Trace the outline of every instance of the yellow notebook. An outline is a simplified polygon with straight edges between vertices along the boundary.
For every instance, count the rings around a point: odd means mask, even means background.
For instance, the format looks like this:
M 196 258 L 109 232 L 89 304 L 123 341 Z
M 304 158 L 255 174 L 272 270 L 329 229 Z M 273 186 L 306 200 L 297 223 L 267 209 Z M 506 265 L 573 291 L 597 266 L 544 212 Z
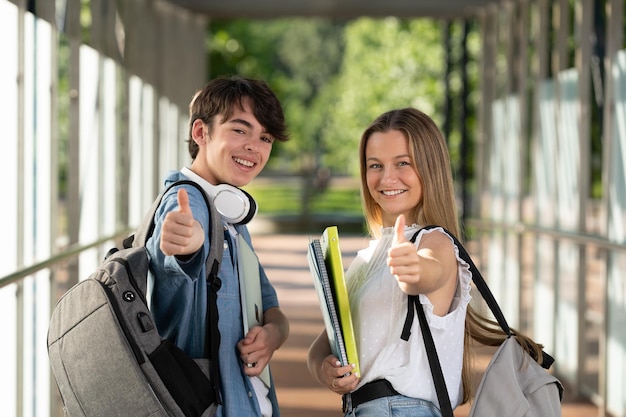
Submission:
M 324 231 L 321 237 L 320 241 L 325 263 L 333 285 L 337 312 L 339 316 L 346 352 L 349 363 L 355 364 L 354 373 L 360 373 L 358 355 L 356 342 L 352 320 L 348 295 L 345 279 L 341 253 L 337 226 L 329 226 Z

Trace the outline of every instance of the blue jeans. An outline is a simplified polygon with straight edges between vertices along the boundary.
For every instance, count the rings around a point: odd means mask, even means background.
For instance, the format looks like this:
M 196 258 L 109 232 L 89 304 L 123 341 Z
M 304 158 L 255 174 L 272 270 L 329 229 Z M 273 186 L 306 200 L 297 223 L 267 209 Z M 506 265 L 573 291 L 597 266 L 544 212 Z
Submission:
M 441 417 L 440 411 L 432 402 L 425 400 L 408 397 L 401 395 L 393 395 L 395 396 L 383 397 L 361 404 L 353 410 L 346 412 L 345 417 Z

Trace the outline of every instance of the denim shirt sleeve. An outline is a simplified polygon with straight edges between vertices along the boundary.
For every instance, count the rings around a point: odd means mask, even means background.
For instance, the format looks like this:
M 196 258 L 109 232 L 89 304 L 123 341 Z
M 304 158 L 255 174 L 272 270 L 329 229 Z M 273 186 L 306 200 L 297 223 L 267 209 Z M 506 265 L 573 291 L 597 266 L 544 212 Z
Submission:
M 204 263 L 210 243 L 207 237 L 203 246 L 191 259 L 183 261 L 174 256 L 165 256 L 159 246 L 162 224 L 168 212 L 178 209 L 177 192 L 178 186 L 165 195 L 155 215 L 155 229 L 146 246 L 149 255 L 151 272 L 154 279 L 154 287 L 151 296 L 151 310 L 160 334 L 174 343 L 193 358 L 201 357 L 204 351 L 205 325 L 207 294 Z M 199 191 L 191 186 L 185 186 L 188 192 L 190 206 L 195 218 L 205 231 L 208 225 L 209 215 L 206 205 Z
M 206 244 L 189 259 L 182 260 L 178 257 L 164 255 L 160 248 L 161 229 L 166 216 L 170 212 L 178 209 L 177 193 L 178 187 L 168 192 L 163 198 L 161 204 L 155 214 L 155 227 L 152 235 L 146 245 L 151 256 L 155 257 L 159 265 L 162 265 L 166 273 L 171 274 L 173 279 L 190 279 L 195 280 L 199 278 L 205 278 L 200 276 L 203 271 L 203 264 L 208 253 L 208 245 Z M 194 217 L 200 224 L 205 234 L 209 224 L 209 217 L 208 210 L 203 198 L 198 190 L 190 186 L 185 186 L 189 196 L 189 203 Z

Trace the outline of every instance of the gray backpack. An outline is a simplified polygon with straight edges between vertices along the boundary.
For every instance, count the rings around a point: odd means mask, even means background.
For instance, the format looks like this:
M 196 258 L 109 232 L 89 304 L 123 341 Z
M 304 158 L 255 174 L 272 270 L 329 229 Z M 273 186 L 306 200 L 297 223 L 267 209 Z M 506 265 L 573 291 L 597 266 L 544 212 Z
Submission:
M 508 336 L 493 356 L 482 378 L 470 410 L 470 417 L 494 416 L 503 417 L 561 417 L 561 403 L 563 396 L 563 386 L 558 379 L 546 371 L 554 363 L 554 358 L 544 352 L 542 363 L 538 363 L 517 341 L 487 283 L 464 247 L 452 233 L 443 229 L 455 243 L 460 256 L 469 266 L 474 284 L 486 302 L 498 324 Z M 409 307 L 402 338 L 408 340 L 413 317 L 413 307 L 417 313 L 441 412 L 443 417 L 453 417 L 453 413 L 440 363 L 426 316 L 418 296 L 408 295 Z M 426 226 L 422 230 L 434 229 L 438 226 Z M 419 231 L 411 238 L 414 243 Z
M 223 230 L 219 215 L 202 189 L 192 181 L 180 181 L 173 184 L 158 197 L 136 233 L 124 241 L 124 250 L 112 249 L 101 266 L 87 279 L 73 286 L 58 302 L 51 316 L 47 341 L 50 364 L 64 404 L 65 415 L 72 417 L 112 417 L 116 416 L 151 417 L 209 417 L 215 414 L 220 398 L 219 375 L 217 356 L 220 338 L 217 326 L 217 291 L 221 283 L 217 275 L 223 251 Z M 149 265 L 145 244 L 154 229 L 154 216 L 163 196 L 171 188 L 183 184 L 195 185 L 202 193 L 210 211 L 210 252 L 206 261 L 208 282 L 210 286 L 205 349 L 205 359 L 192 359 L 170 342 L 159 335 L 147 304 L 146 295 Z

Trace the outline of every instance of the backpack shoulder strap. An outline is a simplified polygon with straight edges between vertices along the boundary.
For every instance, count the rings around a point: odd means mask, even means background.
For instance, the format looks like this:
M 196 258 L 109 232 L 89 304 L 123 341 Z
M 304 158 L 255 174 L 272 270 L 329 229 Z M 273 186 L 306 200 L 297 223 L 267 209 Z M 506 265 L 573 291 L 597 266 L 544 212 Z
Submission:
M 456 237 L 456 236 L 446 229 L 440 226 L 430 225 L 424 227 L 415 233 L 411 241 L 414 242 L 417 236 L 421 231 L 430 230 L 436 228 L 440 228 L 452 239 L 458 250 L 460 258 L 466 262 L 472 275 L 472 280 L 490 309 L 503 331 L 510 336 L 512 333 L 507 321 L 487 283 L 473 261 L 466 249 Z
M 443 417 L 453 417 L 453 414 L 445 382 L 431 332 L 421 303 L 418 295 L 408 295 L 408 310 L 402 335 L 402 339 L 406 341 L 410 335 L 410 330 L 413 320 L 414 311 L 416 310 L 421 330 L 438 399 Z M 445 228 L 441 227 L 446 234 L 453 240 L 459 251 L 460 257 L 467 263 L 472 274 L 472 280 L 487 303 L 487 304 L 503 330 L 509 337 L 513 334 L 496 300 L 484 279 L 465 248 L 455 236 Z M 412 237 L 410 242 L 415 242 L 418 235 L 422 230 L 429 230 L 440 226 L 429 225 L 416 232 Z M 548 369 L 554 360 L 544 352 L 547 357 L 544 360 L 545 363 L 541 364 L 544 368 Z
M 453 412 L 441 366 L 436 350 L 433 337 L 428 324 L 423 307 L 419 299 L 419 295 L 408 295 L 408 310 L 401 338 L 406 341 L 408 340 L 413 319 L 416 310 L 419 321 L 431 373 L 435 387 L 441 413 L 443 417 L 454 417 Z M 419 232 L 418 230 L 412 237 L 410 241 L 414 243 Z
M 221 337 L 218 326 L 219 315 L 217 305 L 217 293 L 221 286 L 221 281 L 218 277 L 219 266 L 222 259 L 224 247 L 224 230 L 219 213 L 200 185 L 190 180 L 180 180 L 170 185 L 157 197 L 135 233 L 124 241 L 124 247 L 143 247 L 154 231 L 154 218 L 165 194 L 173 188 L 182 185 L 190 185 L 199 190 L 208 208 L 210 220 L 209 229 L 210 248 L 205 262 L 206 268 L 206 280 L 209 287 L 206 323 L 205 357 L 209 359 L 209 370 L 212 383 L 213 395 L 221 404 L 221 386 L 218 362 L 218 354 Z

